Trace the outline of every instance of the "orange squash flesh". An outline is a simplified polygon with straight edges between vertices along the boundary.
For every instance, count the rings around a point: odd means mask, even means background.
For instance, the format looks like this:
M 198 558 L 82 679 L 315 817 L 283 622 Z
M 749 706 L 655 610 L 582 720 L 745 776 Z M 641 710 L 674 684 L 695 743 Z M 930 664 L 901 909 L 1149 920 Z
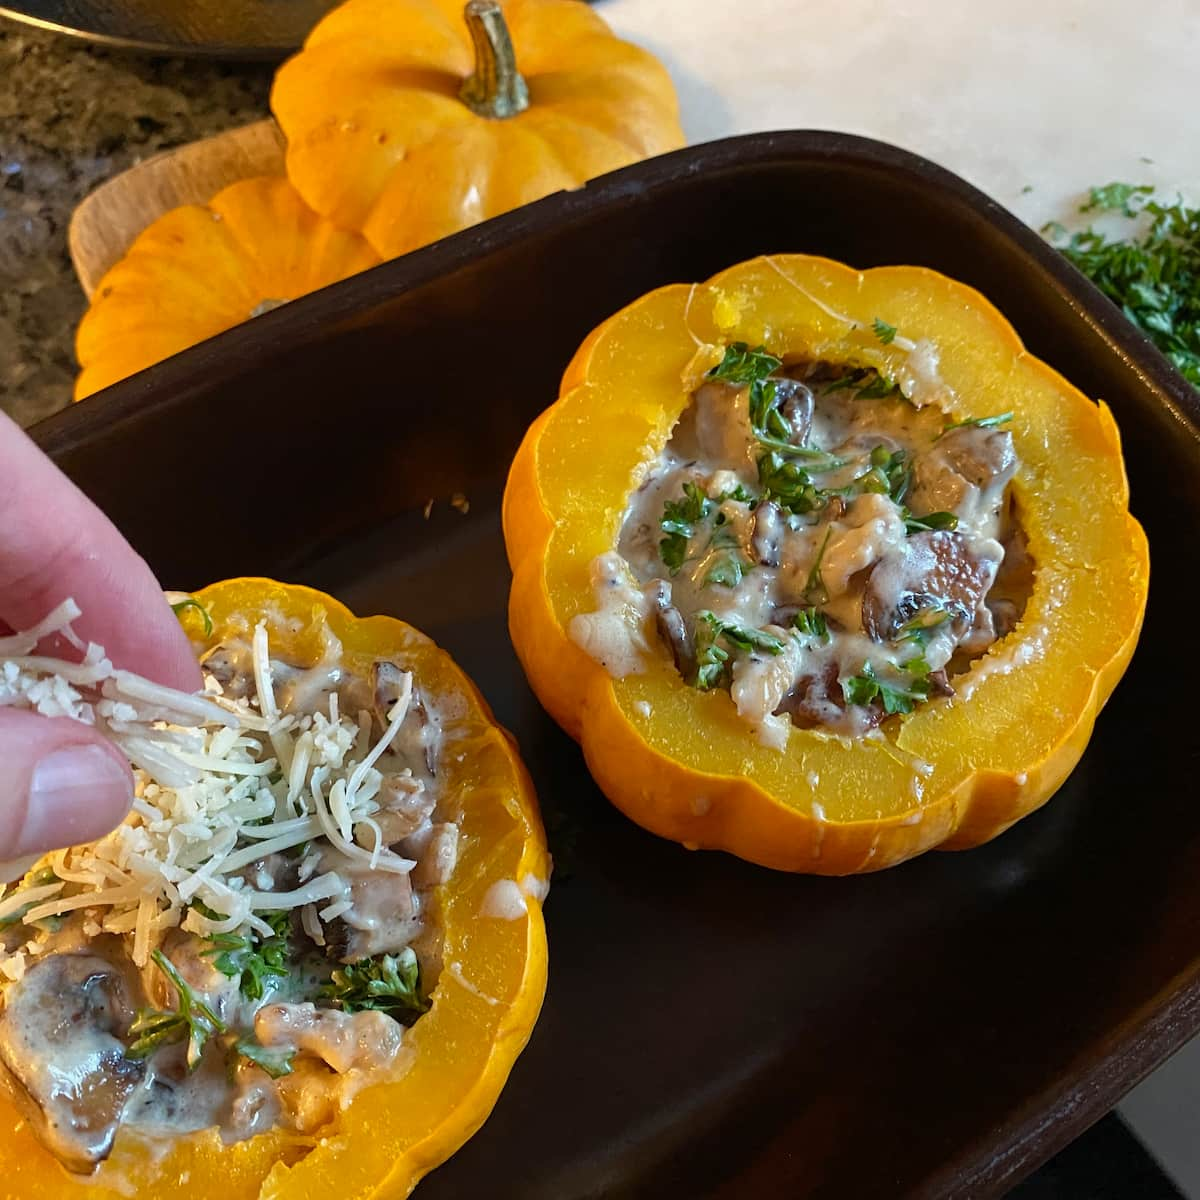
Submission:
M 787 870 L 840 875 L 890 866 L 932 847 L 969 847 L 993 837 L 1048 799 L 1079 761 L 1100 708 L 1126 668 L 1141 628 L 1148 582 L 1148 545 L 1130 512 L 1117 428 L 1106 405 L 1093 403 L 1024 349 L 1010 325 L 980 293 L 926 269 L 889 266 L 860 273 L 830 260 L 798 255 L 757 259 L 731 268 L 703 284 L 657 289 L 610 318 L 589 336 L 566 371 L 559 401 L 533 424 L 516 456 L 504 499 L 504 531 L 514 578 L 510 602 L 511 636 L 531 684 L 549 713 L 580 743 L 595 781 L 617 806 L 647 829 L 690 846 L 724 849 L 760 864 Z M 614 547 L 629 497 L 665 444 L 702 372 L 729 342 L 764 343 L 774 355 L 870 365 L 911 384 L 914 366 L 905 347 L 881 344 L 871 328 L 876 317 L 898 328 L 905 339 L 932 344 L 940 358 L 938 398 L 952 419 L 1015 410 L 1011 427 L 1020 466 L 1012 486 L 1037 570 L 1033 591 L 1018 627 L 956 680 L 957 697 L 930 701 L 860 742 L 792 727 L 783 753 L 759 744 L 738 717 L 728 694 L 688 688 L 664 653 L 639 673 L 615 680 L 566 635 L 572 616 L 595 608 L 587 570 L 594 557 Z
M 73 398 L 81 399 L 166 358 L 249 319 L 260 303 L 294 299 L 378 264 L 380 260 L 360 236 L 338 230 L 311 211 L 284 178 L 256 177 L 230 185 L 205 205 L 187 205 L 170 211 L 147 227 L 99 282 L 76 336 L 76 353 L 82 368 Z
M 333 1196 L 348 1200 L 406 1197 L 422 1176 L 455 1152 L 486 1120 L 539 1014 L 546 984 L 547 948 L 540 902 L 527 897 L 525 914 L 514 921 L 480 916 L 484 896 L 497 880 L 549 879 L 550 865 L 533 789 L 510 736 L 496 725 L 484 700 L 447 654 L 415 629 L 391 617 L 356 618 L 336 600 L 310 589 L 256 578 L 218 583 L 196 594 L 215 622 L 209 645 L 266 618 L 273 650 L 300 663 L 319 658 L 318 624 L 324 620 L 345 648 L 347 665 L 364 672 L 380 656 L 392 657 L 412 670 L 421 688 L 447 716 L 439 781 L 453 808 L 461 804 L 459 860 L 451 880 L 436 890 L 435 901 L 444 931 L 444 969 L 432 994 L 432 1007 L 404 1036 L 401 1054 L 409 1064 L 402 1077 L 361 1090 L 333 1127 L 310 1136 L 277 1130 L 224 1146 L 215 1130 L 184 1136 L 160 1154 L 122 1130 L 111 1156 L 88 1183 L 71 1176 L 44 1150 L 6 1101 L 0 1101 L 2 1194 L 12 1199 L 117 1200 L 134 1187 L 139 1197 L 181 1200 L 307 1200 Z M 192 636 L 201 639 L 200 619 L 187 609 L 182 615 Z

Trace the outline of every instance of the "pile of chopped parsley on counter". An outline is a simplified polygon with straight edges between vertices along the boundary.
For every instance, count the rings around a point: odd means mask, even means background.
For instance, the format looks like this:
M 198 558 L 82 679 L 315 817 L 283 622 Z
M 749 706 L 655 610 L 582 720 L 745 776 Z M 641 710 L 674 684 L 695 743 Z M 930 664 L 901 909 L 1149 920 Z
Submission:
M 1181 199 L 1170 205 L 1154 199 L 1152 186 L 1115 183 L 1093 188 L 1080 212 L 1117 214 L 1139 223 L 1129 238 L 1113 239 L 1092 228 L 1072 233 L 1056 221 L 1044 228 L 1053 245 L 1102 290 L 1155 344 L 1189 382 L 1200 389 L 1200 208 L 1189 208 Z

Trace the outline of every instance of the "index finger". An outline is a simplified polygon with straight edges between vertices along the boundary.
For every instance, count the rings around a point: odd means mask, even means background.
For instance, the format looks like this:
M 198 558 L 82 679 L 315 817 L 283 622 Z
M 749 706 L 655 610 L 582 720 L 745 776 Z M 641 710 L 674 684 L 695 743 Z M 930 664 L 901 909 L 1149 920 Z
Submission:
M 0 413 L 0 619 L 15 629 L 31 627 L 64 600 L 73 597 L 83 612 L 73 626 L 80 637 L 102 645 L 115 666 L 138 672 L 165 685 L 194 691 L 200 684 L 199 671 L 189 644 L 151 571 L 114 526 L 5 414 Z

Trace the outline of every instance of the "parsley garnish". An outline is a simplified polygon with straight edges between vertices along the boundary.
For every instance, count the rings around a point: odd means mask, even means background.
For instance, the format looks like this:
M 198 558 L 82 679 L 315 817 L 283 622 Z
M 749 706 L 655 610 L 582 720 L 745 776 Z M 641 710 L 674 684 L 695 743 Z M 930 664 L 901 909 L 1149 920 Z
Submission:
M 944 434 L 952 430 L 965 427 L 994 428 L 1012 421 L 1014 414 L 1012 410 L 998 415 L 979 418 L 969 418 L 944 425 L 942 432 Z
M 421 993 L 419 963 L 412 949 L 406 948 L 397 955 L 382 955 L 334 969 L 329 983 L 320 988 L 319 997 L 333 1006 L 349 1013 L 367 1010 L 379 1010 L 408 1026 L 430 1009 L 430 1001 Z
M 731 651 L 718 644 L 723 638 L 733 649 L 746 652 L 759 651 L 775 656 L 783 652 L 785 645 L 780 639 L 764 631 L 726 621 L 707 610 L 697 614 L 696 638 L 697 671 L 692 685 L 703 691 L 718 686 L 723 680 Z
M 726 346 L 722 361 L 707 372 L 707 377 L 743 386 L 764 380 L 782 365 L 782 360 L 772 355 L 761 345 L 751 350 L 746 342 L 735 342 Z
M 684 497 L 680 501 L 666 501 L 660 525 L 666 535 L 660 543 L 660 553 L 664 563 L 673 575 L 679 570 L 686 558 L 689 539 L 695 534 L 695 526 L 706 519 L 713 507 L 713 503 L 695 483 L 688 481 L 683 484 Z
M 793 625 L 801 635 L 818 640 L 826 640 L 828 636 L 827 622 L 824 614 L 815 606 L 798 611 L 793 618 Z
M 804 600 L 811 605 L 822 605 L 829 601 L 829 593 L 821 574 L 821 564 L 832 533 L 832 526 L 827 526 L 825 535 L 815 560 L 807 577 L 804 593 Z
M 716 527 L 709 546 L 717 551 L 704 578 L 704 584 L 716 584 L 728 587 L 738 586 L 745 572 L 753 569 L 754 564 L 745 560 L 740 551 L 740 544 L 734 531 L 725 521 L 723 514 L 717 514 Z
M 881 343 L 885 345 L 892 343 L 897 333 L 897 327 L 884 322 L 881 318 L 876 317 L 873 322 L 873 329 L 876 336 Z
M 173 612 L 178 616 L 186 610 L 191 609 L 197 610 L 202 618 L 205 638 L 210 637 L 213 631 L 213 622 L 207 609 L 191 596 L 176 603 L 170 605 Z
M 1082 213 L 1097 211 L 1118 211 L 1127 217 L 1135 217 L 1145 197 L 1151 196 L 1154 190 L 1153 185 L 1135 185 L 1119 182 L 1115 182 L 1099 187 L 1092 187 L 1089 191 L 1089 199 L 1078 209 Z M 1137 200 L 1137 208 L 1132 202 Z
M 249 933 L 245 934 L 224 933 L 211 935 L 208 939 L 213 945 L 202 954 L 214 958 L 214 966 L 229 978 L 240 977 L 240 992 L 249 999 L 260 999 L 264 996 L 268 977 L 283 977 L 287 975 L 287 936 L 290 925 L 290 915 L 286 910 L 261 914 L 273 930 L 272 934 L 264 938 Z M 209 910 L 203 915 L 220 917 Z
M 765 497 L 773 500 L 782 507 L 794 513 L 806 513 L 824 506 L 828 494 L 814 485 L 808 472 L 796 462 L 786 459 L 779 452 L 772 450 L 758 459 L 758 473 Z
M 843 695 L 848 704 L 865 706 L 877 699 L 881 701 L 886 714 L 911 713 L 916 703 L 927 699 L 930 689 L 928 666 L 923 659 L 917 658 L 904 665 L 909 672 L 907 680 L 882 680 L 875 672 L 870 662 L 865 662 L 859 675 L 842 680 Z
M 913 516 L 907 508 L 902 508 L 902 515 L 905 521 L 906 533 L 910 535 L 917 532 L 932 531 L 953 531 L 957 529 L 959 517 L 955 514 L 947 511 L 940 511 L 927 514 L 919 518 Z
M 898 383 L 881 374 L 877 374 L 867 385 L 858 390 L 857 394 L 858 398 L 886 398 L 900 391 Z
M 1069 235 L 1061 225 L 1045 227 L 1056 247 L 1137 325 L 1192 384 L 1200 388 L 1200 208 L 1190 208 L 1181 201 L 1169 205 L 1150 199 L 1152 187 L 1115 183 L 1093 188 L 1082 212 L 1101 211 L 1150 218 L 1148 227 L 1127 238 L 1111 239 L 1092 228 Z
M 237 1041 L 234 1047 L 237 1053 L 259 1066 L 274 1080 L 291 1073 L 293 1069 L 293 1061 L 296 1051 L 292 1049 L 276 1049 L 265 1047 L 252 1036 L 248 1036 Z
M 911 642 L 924 649 L 931 637 L 953 616 L 939 601 L 920 610 L 900 626 L 892 640 L 896 642 Z
M 178 996 L 179 1008 L 173 1011 L 141 1009 L 130 1027 L 130 1034 L 135 1036 L 127 1052 L 129 1057 L 144 1059 L 165 1045 L 187 1040 L 187 1065 L 190 1070 L 198 1063 L 207 1040 L 216 1033 L 224 1033 L 226 1026 L 205 1001 L 198 998 L 171 962 L 160 950 L 156 949 L 150 957 L 174 987 Z

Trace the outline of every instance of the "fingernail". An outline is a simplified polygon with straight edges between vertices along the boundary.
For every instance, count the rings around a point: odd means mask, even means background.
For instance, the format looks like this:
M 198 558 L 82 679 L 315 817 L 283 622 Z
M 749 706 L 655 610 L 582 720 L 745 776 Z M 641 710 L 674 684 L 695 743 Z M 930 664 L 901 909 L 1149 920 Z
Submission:
M 125 817 L 133 798 L 129 775 L 116 758 L 100 746 L 78 745 L 57 750 L 39 761 L 34 768 L 29 789 L 26 817 L 14 850 L 21 854 L 42 852 L 96 839 L 115 827 Z

